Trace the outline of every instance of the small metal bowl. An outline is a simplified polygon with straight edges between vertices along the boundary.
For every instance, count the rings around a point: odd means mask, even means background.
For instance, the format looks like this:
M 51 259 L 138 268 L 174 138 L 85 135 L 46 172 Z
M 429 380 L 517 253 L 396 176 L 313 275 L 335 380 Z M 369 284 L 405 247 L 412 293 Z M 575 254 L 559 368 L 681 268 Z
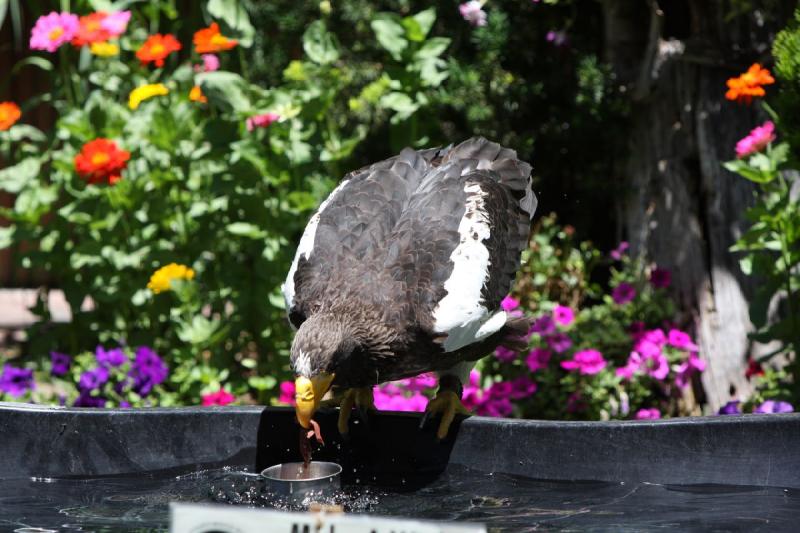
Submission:
M 273 493 L 287 497 L 290 501 L 301 501 L 308 496 L 329 496 L 340 488 L 342 467 L 338 464 L 330 462 L 317 462 L 311 461 L 307 469 L 302 462 L 285 463 L 272 466 L 262 471 L 261 475 L 266 481 L 266 490 Z

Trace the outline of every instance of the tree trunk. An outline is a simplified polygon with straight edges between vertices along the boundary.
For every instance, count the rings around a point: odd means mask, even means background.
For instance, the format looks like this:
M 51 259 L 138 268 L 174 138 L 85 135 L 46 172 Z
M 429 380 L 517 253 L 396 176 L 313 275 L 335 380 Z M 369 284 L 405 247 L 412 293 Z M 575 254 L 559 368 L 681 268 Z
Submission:
M 753 282 L 741 273 L 736 256 L 728 251 L 746 226 L 743 213 L 753 200 L 754 188 L 749 182 L 723 169 L 721 163 L 734 157 L 734 144 L 759 122 L 754 108 L 725 101 L 726 79 L 737 75 L 754 62 L 767 60 L 772 29 L 756 23 L 757 11 L 724 22 L 731 4 L 717 0 L 654 1 L 650 0 L 605 0 L 606 55 L 631 102 L 630 149 L 617 167 L 626 184 L 627 195 L 619 200 L 623 232 L 628 236 L 634 253 L 645 253 L 657 264 L 673 271 L 673 291 L 694 329 L 702 356 L 709 363 L 702 378 L 709 410 L 715 411 L 732 397 L 746 397 L 752 388 L 745 376 L 747 358 L 760 350 L 752 346 L 747 335 L 752 330 L 748 310 L 748 297 L 752 294 Z M 632 44 L 639 53 L 631 55 Z

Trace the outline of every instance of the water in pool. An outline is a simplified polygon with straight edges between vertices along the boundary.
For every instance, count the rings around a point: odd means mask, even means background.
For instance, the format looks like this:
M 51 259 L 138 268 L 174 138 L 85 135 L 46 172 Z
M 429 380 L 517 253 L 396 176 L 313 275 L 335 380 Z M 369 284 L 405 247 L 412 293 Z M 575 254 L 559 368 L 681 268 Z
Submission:
M 697 486 L 545 481 L 503 474 L 485 474 L 458 467 L 451 467 L 434 482 L 411 493 L 364 486 L 346 487 L 328 502 L 341 504 L 347 511 L 443 520 L 481 521 L 492 531 L 797 531 L 800 520 L 800 490 L 794 489 L 715 485 Z M 288 508 L 285 503 L 263 492 L 263 485 L 259 478 L 244 470 L 220 469 L 180 475 L 169 474 L 70 479 L 0 479 L 0 531 L 34 532 L 55 531 L 109 532 L 122 531 L 166 531 L 169 501 L 214 502 L 272 508 Z

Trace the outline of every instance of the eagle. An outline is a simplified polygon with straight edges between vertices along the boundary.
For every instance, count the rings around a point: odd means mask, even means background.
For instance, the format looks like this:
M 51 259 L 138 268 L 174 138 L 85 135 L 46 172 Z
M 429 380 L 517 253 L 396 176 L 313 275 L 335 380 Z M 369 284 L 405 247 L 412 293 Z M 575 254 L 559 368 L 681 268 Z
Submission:
M 475 362 L 501 344 L 514 345 L 529 331 L 527 319 L 509 316 L 499 305 L 510 289 L 527 243 L 537 199 L 532 190 L 531 165 L 519 159 L 515 151 L 476 136 L 455 146 L 418 150 L 407 148 L 392 157 L 347 174 L 311 217 L 303 233 L 282 290 L 290 323 L 296 330 L 291 348 L 290 363 L 296 378 L 296 418 L 304 429 L 315 427 L 313 416 L 325 394 L 333 388 L 340 402 L 338 429 L 345 436 L 352 408 L 373 409 L 372 390 L 377 384 L 430 372 L 438 374 L 438 391 L 427 407 L 425 416 L 443 415 L 436 436 L 444 438 L 456 414 L 468 414 L 461 402 L 462 389 Z

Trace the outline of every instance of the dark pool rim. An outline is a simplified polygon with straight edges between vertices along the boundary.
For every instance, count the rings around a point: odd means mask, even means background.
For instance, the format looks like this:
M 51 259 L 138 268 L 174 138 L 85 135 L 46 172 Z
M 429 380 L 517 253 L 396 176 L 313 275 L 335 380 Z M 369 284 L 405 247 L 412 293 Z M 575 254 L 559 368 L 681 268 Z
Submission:
M 351 441 L 343 445 L 334 439 L 315 459 L 337 462 L 360 461 L 377 472 L 386 465 L 435 473 L 448 465 L 462 465 L 479 471 L 515 474 L 537 479 L 575 481 L 646 482 L 664 484 L 718 484 L 800 488 L 800 413 L 679 418 L 662 420 L 589 422 L 520 420 L 473 417 L 462 420 L 446 443 L 435 442 L 434 430 L 418 431 L 419 413 L 381 413 L 354 429 Z M 140 475 L 158 471 L 245 466 L 257 472 L 273 464 L 298 460 L 290 444 L 298 441 L 292 408 L 248 406 L 126 409 L 69 408 L 0 402 L 0 478 Z M 317 418 L 327 435 L 335 433 L 336 410 L 322 411 Z M 355 446 L 349 458 L 338 450 Z

